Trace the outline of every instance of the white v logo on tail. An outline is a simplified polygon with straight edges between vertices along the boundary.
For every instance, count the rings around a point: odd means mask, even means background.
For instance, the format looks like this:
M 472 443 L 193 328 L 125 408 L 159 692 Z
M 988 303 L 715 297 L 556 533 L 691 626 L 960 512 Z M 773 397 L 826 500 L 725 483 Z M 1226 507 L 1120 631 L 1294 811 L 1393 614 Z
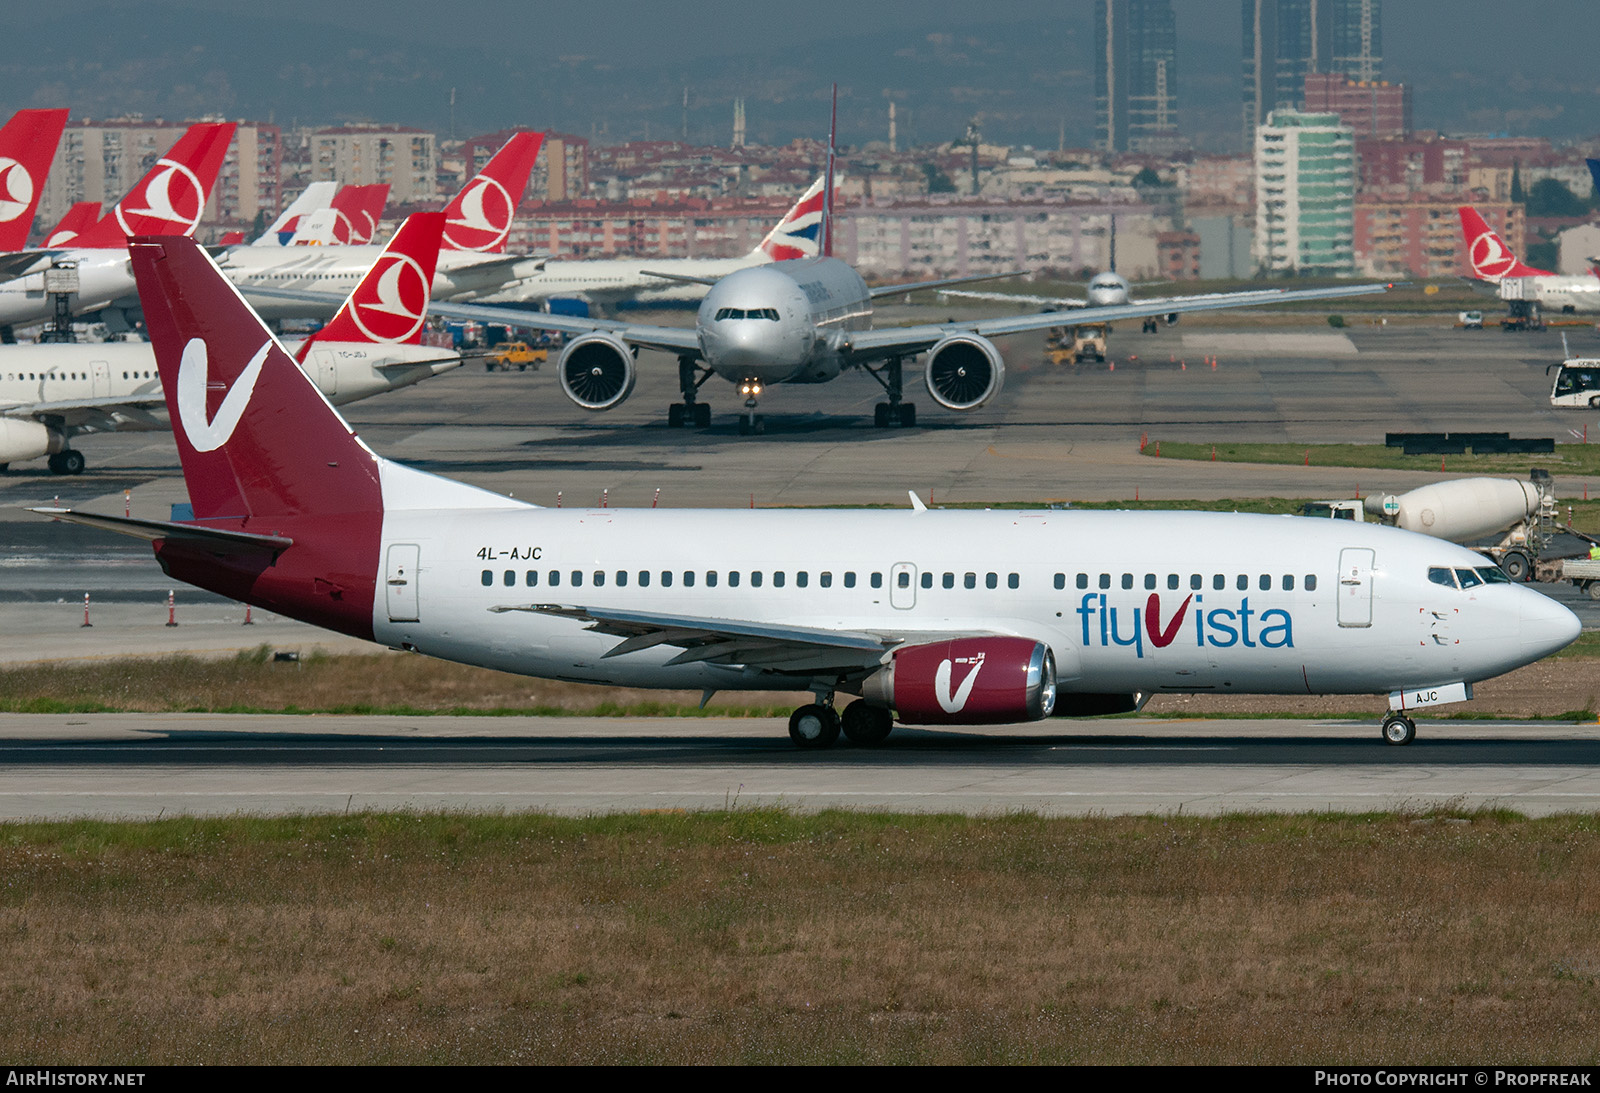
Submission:
M 942 660 L 935 674 L 935 697 L 946 714 L 953 714 L 961 712 L 969 699 L 984 662 L 982 658 L 978 658 L 974 666 L 952 696 L 951 688 L 953 667 L 951 659 Z
M 262 345 L 227 393 L 215 417 L 208 420 L 207 395 L 209 387 L 209 360 L 207 343 L 199 338 L 192 338 L 186 344 L 181 356 L 176 387 L 176 396 L 180 421 L 187 438 L 197 452 L 210 452 L 223 446 L 231 437 L 249 404 L 255 386 L 272 345 L 270 340 Z

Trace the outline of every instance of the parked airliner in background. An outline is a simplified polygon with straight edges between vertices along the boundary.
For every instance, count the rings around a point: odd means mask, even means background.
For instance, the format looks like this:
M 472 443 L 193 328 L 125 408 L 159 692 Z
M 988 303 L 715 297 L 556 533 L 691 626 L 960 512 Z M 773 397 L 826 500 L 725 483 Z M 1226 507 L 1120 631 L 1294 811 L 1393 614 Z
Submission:
M 280 247 L 290 245 L 306 218 L 330 208 L 338 187 L 336 182 L 325 180 L 310 183 L 300 194 L 259 237 L 249 242 L 250 247 Z
M 539 269 L 544 259 L 504 254 L 515 208 L 520 203 L 543 140 L 543 133 L 521 132 L 515 134 L 445 208 L 444 241 L 433 283 L 433 298 L 479 298 Z M 382 248 L 376 246 L 234 246 L 218 260 L 227 274 L 265 318 L 325 318 L 333 313 L 341 296 L 366 274 Z M 256 289 L 295 289 L 309 293 L 296 302 L 260 293 Z
M 755 248 L 741 257 L 727 258 L 547 260 L 537 272 L 481 299 L 488 303 L 534 303 L 556 298 L 579 298 L 601 309 L 623 302 L 656 303 L 701 299 L 709 282 L 740 269 L 788 259 L 816 256 L 823 202 L 823 181 L 820 177 L 791 207 Z
M 101 207 L 99 202 L 75 202 L 55 226 L 45 236 L 43 246 L 47 249 L 67 246 L 85 230 L 101 219 Z
M 46 456 L 52 473 L 77 475 L 85 469 L 85 458 L 71 443 L 77 435 L 107 431 L 167 429 L 164 396 L 151 345 L 139 342 L 19 345 L 0 348 L 0 472 L 11 463 Z M 340 405 L 410 385 L 459 366 L 457 351 L 421 344 L 430 282 L 444 224 L 443 213 L 422 213 L 408 219 L 330 323 L 294 349 L 296 360 L 330 402 Z
M 179 140 L 99 222 L 81 231 L 67 247 L 15 252 L 0 259 L 0 328 L 44 322 L 52 316 L 55 303 L 45 291 L 45 271 L 54 265 L 74 264 L 79 282 L 79 291 L 69 302 L 74 315 L 122 304 L 137 306 L 126 248 L 127 235 L 138 232 L 167 232 L 192 233 L 197 226 L 235 130 L 234 123 L 207 123 L 191 126 Z
M 1541 312 L 1572 313 L 1600 313 L 1600 275 L 1594 272 L 1581 276 L 1562 275 L 1525 265 L 1472 206 L 1459 206 L 1458 210 L 1473 272 L 1477 279 L 1498 286 L 1500 297 L 1515 305 L 1522 304 Z
M 19 109 L 0 131 L 0 252 L 20 251 L 26 247 L 48 172 L 70 113 L 64 109 Z
M 387 646 L 528 675 L 631 687 L 811 691 L 789 719 L 789 735 L 804 748 L 830 745 L 841 730 L 860 745 L 881 743 L 895 723 L 961 726 L 1135 710 L 1154 692 L 1389 693 L 1383 738 L 1400 745 L 1413 739 L 1412 709 L 1470 698 L 1471 685 L 1556 651 L 1577 637 L 1577 617 L 1545 596 L 1511 583 L 1479 554 L 1435 538 L 1354 522 L 1235 514 L 970 511 L 705 511 L 544 509 L 408 468 L 376 455 L 328 403 L 198 245 L 182 237 L 141 237 L 129 246 L 191 501 L 178 519 L 160 521 L 46 508 L 35 512 L 149 539 L 166 574 L 225 596 Z M 839 715 L 833 702 L 839 693 L 862 696 Z

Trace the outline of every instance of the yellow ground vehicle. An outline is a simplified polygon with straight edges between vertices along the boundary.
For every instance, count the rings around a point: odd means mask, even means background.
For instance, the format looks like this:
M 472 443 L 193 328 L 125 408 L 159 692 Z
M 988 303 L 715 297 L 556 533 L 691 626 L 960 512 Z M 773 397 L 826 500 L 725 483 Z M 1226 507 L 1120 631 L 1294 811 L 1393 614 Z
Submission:
M 541 347 L 533 347 L 524 342 L 503 342 L 490 351 L 484 358 L 486 371 L 509 371 L 512 367 L 525 371 L 531 366 L 536 369 L 548 360 L 548 349 Z
M 1107 337 L 1110 327 L 1104 323 L 1086 323 L 1051 329 L 1046 344 L 1046 358 L 1055 364 L 1078 363 L 1087 360 L 1105 361 L 1107 357 Z

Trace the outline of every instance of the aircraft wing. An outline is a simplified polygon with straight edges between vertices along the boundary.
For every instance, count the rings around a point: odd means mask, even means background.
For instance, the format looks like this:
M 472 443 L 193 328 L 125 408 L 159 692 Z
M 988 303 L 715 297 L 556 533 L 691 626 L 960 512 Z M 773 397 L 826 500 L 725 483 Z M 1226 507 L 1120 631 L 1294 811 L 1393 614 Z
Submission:
M 590 622 L 586 629 L 623 639 L 604 655 L 609 658 L 663 645 L 682 649 L 668 664 L 705 663 L 742 666 L 776 674 L 806 674 L 833 670 L 865 674 L 877 668 L 888 650 L 911 639 L 914 635 L 768 624 L 726 619 L 679 616 L 581 606 L 546 604 L 491 606 L 490 612 L 524 611 Z M 930 641 L 973 634 L 938 633 L 914 634 L 915 641 Z
M 962 290 L 941 291 L 940 296 L 948 296 L 969 299 L 1021 304 L 1040 307 L 1051 307 L 1072 309 L 1089 307 L 1087 299 L 1052 297 L 1024 294 Z
M 995 337 L 1078 323 L 1115 321 L 1178 313 L 1341 298 L 1383 293 L 1393 286 L 1388 282 L 1301 290 L 1257 290 L 1238 293 L 1223 293 L 1082 309 L 1067 316 L 1060 313 L 1042 313 L 1005 318 L 962 321 L 871 330 L 847 335 L 842 345 L 856 361 L 909 355 L 926 350 L 948 335 L 967 333 Z
M 634 323 L 623 321 L 552 314 L 533 310 L 434 300 L 429 305 L 428 314 L 449 318 L 552 331 L 573 335 L 601 332 L 610 333 L 631 345 L 681 354 L 699 354 L 700 348 L 695 329 Z M 342 297 L 302 290 L 251 286 L 245 292 L 259 297 L 325 304 L 343 303 Z
M 165 397 L 160 391 L 144 395 L 126 395 L 57 400 L 6 406 L 0 409 L 0 416 L 31 418 L 80 431 L 108 431 L 131 423 L 159 427 L 161 422 L 152 416 L 151 411 L 165 408 Z
M 1010 271 L 999 273 L 972 275 L 911 283 L 905 283 L 875 287 L 869 290 L 869 295 L 873 300 L 924 290 L 941 288 L 948 285 L 963 284 L 1022 276 L 1027 271 Z

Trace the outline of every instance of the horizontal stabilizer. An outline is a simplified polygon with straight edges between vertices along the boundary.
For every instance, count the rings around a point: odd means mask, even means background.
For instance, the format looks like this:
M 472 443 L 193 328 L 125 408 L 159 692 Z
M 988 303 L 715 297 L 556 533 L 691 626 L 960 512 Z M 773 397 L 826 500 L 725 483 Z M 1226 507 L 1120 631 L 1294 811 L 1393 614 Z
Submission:
M 292 538 L 211 528 L 189 524 L 77 512 L 71 509 L 37 507 L 29 510 L 59 520 L 97 528 L 151 541 L 184 542 L 225 549 L 229 553 L 259 552 L 275 557 L 294 543 Z

